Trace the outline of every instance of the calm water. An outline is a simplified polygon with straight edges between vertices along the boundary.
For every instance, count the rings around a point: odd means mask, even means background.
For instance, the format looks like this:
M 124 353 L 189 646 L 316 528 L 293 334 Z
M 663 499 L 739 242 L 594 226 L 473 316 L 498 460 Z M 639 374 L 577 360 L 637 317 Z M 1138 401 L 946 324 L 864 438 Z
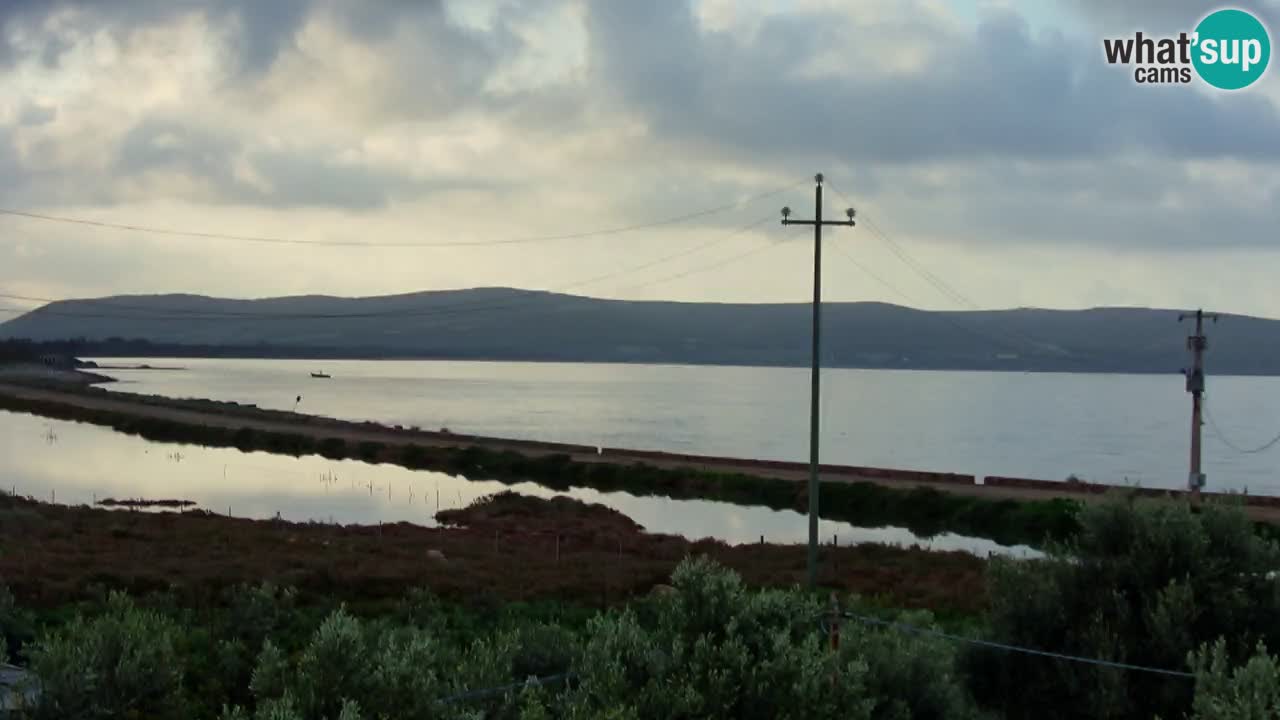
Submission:
M 115 391 L 230 400 L 289 410 L 301 394 L 300 412 L 499 436 L 785 460 L 808 459 L 808 370 L 796 369 L 626 365 L 406 361 L 176 360 L 103 360 L 181 366 L 185 371 L 106 371 L 123 382 L 109 386 Z M 1181 488 L 1186 480 L 1190 401 L 1180 375 L 1098 375 L 851 370 L 824 372 L 823 457 L 825 462 L 1060 480 L 1071 474 L 1098 482 Z M 1240 446 L 1260 445 L 1280 431 L 1280 378 L 1209 377 L 1209 406 L 1227 437 Z M 1211 487 L 1280 495 L 1279 446 L 1268 453 L 1244 455 L 1227 448 L 1205 427 L 1204 465 Z M 310 371 L 330 372 L 332 379 L 310 379 Z
M 756 542 L 762 536 L 774 543 L 799 543 L 807 539 L 807 518 L 799 513 L 713 502 L 646 498 L 581 489 L 561 493 L 529 483 L 509 486 L 493 481 L 472 481 L 444 474 L 348 460 L 336 461 L 314 456 L 298 458 L 220 448 L 155 443 L 100 427 L 0 411 L 0 488 L 64 504 L 90 504 L 104 498 L 192 499 L 200 508 L 241 517 L 270 518 L 278 514 L 286 520 L 369 524 L 402 521 L 433 527 L 435 510 L 461 507 L 482 496 L 507 489 L 542 497 L 565 495 L 615 508 L 654 533 L 675 534 L 695 539 L 710 537 L 733 543 Z M 837 535 L 841 544 L 871 542 L 973 552 L 1030 555 L 1028 547 L 1006 548 L 989 541 L 947 534 L 926 541 L 901 528 L 858 528 L 845 523 L 822 521 L 820 527 L 825 542 Z

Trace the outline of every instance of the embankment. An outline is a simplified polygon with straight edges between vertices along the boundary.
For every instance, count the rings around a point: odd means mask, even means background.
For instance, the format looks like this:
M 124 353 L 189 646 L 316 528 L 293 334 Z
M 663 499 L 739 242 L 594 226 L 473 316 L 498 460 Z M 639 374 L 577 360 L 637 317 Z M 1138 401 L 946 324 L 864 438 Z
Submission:
M 0 408 L 101 425 L 157 441 L 190 443 L 298 455 L 311 454 L 397 464 L 408 468 L 441 471 L 476 479 L 494 479 L 507 482 L 533 481 L 554 488 L 581 487 L 684 499 L 704 499 L 805 511 L 807 466 L 799 463 L 698 456 L 482 437 L 350 422 L 229 403 L 110 393 L 98 389 L 0 384 Z M 1004 544 L 1040 545 L 1047 539 L 1068 537 L 1075 532 L 1078 502 L 1097 495 L 1065 483 L 1042 483 L 1005 478 L 979 485 L 974 476 L 824 465 L 821 517 L 866 526 L 900 526 L 924 536 L 950 532 L 988 538 Z M 1251 515 L 1278 514 L 1272 506 L 1250 507 Z

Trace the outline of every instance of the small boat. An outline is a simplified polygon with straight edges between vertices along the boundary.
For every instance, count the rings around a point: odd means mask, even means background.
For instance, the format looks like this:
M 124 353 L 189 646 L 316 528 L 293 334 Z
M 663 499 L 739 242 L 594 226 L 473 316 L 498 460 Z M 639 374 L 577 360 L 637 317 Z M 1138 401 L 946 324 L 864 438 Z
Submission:
M 330 378 L 330 375 L 323 372 L 312 372 L 310 374 L 312 378 Z

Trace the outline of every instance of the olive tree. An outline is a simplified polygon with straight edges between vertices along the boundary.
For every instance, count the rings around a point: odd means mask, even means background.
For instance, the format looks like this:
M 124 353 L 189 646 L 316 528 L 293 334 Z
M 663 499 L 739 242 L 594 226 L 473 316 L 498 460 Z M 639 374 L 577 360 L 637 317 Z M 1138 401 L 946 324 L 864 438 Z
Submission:
M 1280 585 L 1271 573 L 1280 567 L 1280 554 L 1273 543 L 1260 537 L 1237 505 L 1209 504 L 1198 510 L 1181 503 L 1118 497 L 1088 506 L 1080 515 L 1081 531 L 1074 540 L 1052 547 L 1044 560 L 995 560 L 989 574 L 991 607 L 990 632 L 995 640 L 1014 645 L 1127 664 L 1186 671 L 1188 655 L 1203 644 L 1226 637 L 1221 650 L 1230 661 L 1243 661 L 1259 641 L 1280 640 Z M 987 704 L 1005 710 L 1010 718 L 1076 718 L 1179 717 L 1190 708 L 1194 685 L 1186 678 L 998 651 L 979 651 L 969 657 L 976 691 Z

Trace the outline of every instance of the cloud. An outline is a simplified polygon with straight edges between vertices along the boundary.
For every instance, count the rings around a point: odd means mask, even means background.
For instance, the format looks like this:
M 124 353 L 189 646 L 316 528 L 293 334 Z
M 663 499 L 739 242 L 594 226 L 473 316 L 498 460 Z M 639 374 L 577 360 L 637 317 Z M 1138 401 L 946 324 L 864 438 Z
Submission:
M 290 236 L 392 241 L 512 238 L 638 223 L 717 206 L 826 171 L 832 187 L 945 265 L 985 278 L 974 296 L 987 303 L 1026 302 L 1036 286 L 1056 301 L 1087 304 L 1088 288 L 1115 287 L 1091 278 L 1067 280 L 1024 253 L 1068 253 L 1077 267 L 1139 253 L 1166 271 L 1160 283 L 1180 283 L 1186 257 L 1205 249 L 1268 253 L 1280 178 L 1280 92 L 1273 72 L 1257 90 L 1224 95 L 1193 87 L 1143 87 L 1103 61 L 1099 34 L 1143 23 L 1182 23 L 1192 3 L 1053 1 L 1079 24 L 1059 23 L 1044 3 L 995 5 L 978 12 L 932 0 L 800 1 L 779 12 L 768 3 L 382 0 L 358 5 L 337 0 L 113 1 L 24 1 L 0 7 L 0 203 L 145 224 Z M 331 251 L 296 257 L 256 247 L 231 255 L 198 245 L 145 258 L 146 271 L 92 277 L 96 287 L 271 295 L 288 274 L 288 289 L 371 293 L 501 283 L 555 286 L 618 269 L 808 201 L 804 184 L 789 193 L 675 226 L 598 241 L 435 253 L 427 257 Z M 804 274 L 771 276 L 771 261 L 763 256 L 721 276 L 701 275 L 644 290 L 714 300 L 736 291 L 740 300 L 803 296 Z M 84 230 L 66 231 L 21 278 L 65 290 L 92 276 L 55 277 Z M 104 268 L 128 265 L 127 238 L 96 248 Z M 750 234 L 711 251 L 730 255 L 762 239 Z M 1016 283 L 972 262 L 1007 263 Z M 1175 291 L 1154 281 L 1134 284 L 1155 298 Z M 0 269 L 0 288 L 20 277 L 12 266 Z M 205 257 L 220 273 L 197 272 Z M 166 263 L 183 263 L 184 273 L 165 272 Z
M 847 164 L 931 161 L 949 157 L 1065 158 L 1136 150 L 1204 156 L 1280 155 L 1279 117 L 1273 104 L 1256 94 L 1228 102 L 1183 88 L 1139 88 L 1125 72 L 1104 66 L 1098 41 L 1075 41 L 1053 33 L 1033 37 L 1024 19 L 1011 12 L 989 13 L 975 29 L 954 29 L 921 15 L 919 31 L 932 40 L 933 56 L 912 72 L 886 72 L 881 66 L 894 37 L 849 44 L 832 14 L 809 17 L 770 16 L 753 37 L 700 32 L 689 6 L 676 3 L 592 4 L 593 60 L 599 57 L 600 82 L 651 119 L 653 133 L 682 135 L 703 143 L 732 145 L 740 152 L 843 158 Z M 801 71 L 825 50 L 842 45 L 856 46 L 843 55 L 845 73 L 806 75 Z M 664 52 L 654 53 L 646 38 L 664 37 Z
M 1233 7 L 1251 12 L 1267 21 L 1274 20 L 1280 13 L 1280 3 L 1275 0 L 1239 0 L 1225 4 L 1206 3 L 1202 0 L 1129 0 L 1125 2 L 1111 2 L 1107 0 L 1058 0 L 1061 6 L 1099 24 L 1137 26 L 1116 28 L 1120 30 L 1141 29 L 1144 25 L 1152 31 L 1167 31 L 1191 30 L 1193 25 L 1206 14 L 1221 7 Z
M 44 65 L 55 67 L 61 56 L 74 45 L 63 34 L 42 32 L 52 26 L 66 25 L 93 28 L 98 31 L 122 33 L 150 27 L 164 26 L 183 14 L 204 14 L 215 24 L 233 24 L 237 30 L 238 58 L 242 72 L 260 72 L 271 66 L 282 48 L 287 45 L 317 0 L 217 0 L 210 2 L 195 0 L 174 0 L 167 2 L 153 2 L 149 0 L 117 0 L 107 3 L 90 0 L 7 0 L 0 11 L 0 63 L 12 63 L 22 52 L 24 43 L 14 43 L 14 35 L 22 37 L 37 36 L 36 45 L 26 45 L 27 51 L 36 51 Z

